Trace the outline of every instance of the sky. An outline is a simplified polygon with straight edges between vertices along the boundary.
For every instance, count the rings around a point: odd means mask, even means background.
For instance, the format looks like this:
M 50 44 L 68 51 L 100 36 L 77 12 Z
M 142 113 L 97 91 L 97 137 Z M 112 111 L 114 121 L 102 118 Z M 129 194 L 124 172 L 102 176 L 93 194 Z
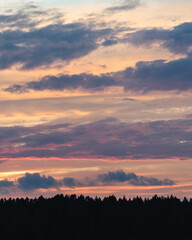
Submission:
M 192 21 L 191 16 L 192 0 L 80 0 L 39 0 L 35 1 L 21 0 L 0 0 L 0 132 L 0 197 L 37 197 L 41 195 L 48 197 L 58 194 L 80 194 L 103 197 L 114 194 L 118 197 L 126 196 L 131 198 L 137 196 L 150 197 L 156 194 L 165 196 L 169 195 L 192 198 L 192 67 Z

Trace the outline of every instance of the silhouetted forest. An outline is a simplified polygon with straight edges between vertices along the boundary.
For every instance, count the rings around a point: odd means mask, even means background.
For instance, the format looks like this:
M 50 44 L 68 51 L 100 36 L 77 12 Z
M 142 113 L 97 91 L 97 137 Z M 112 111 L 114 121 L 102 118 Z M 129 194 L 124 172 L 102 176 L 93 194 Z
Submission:
M 94 198 L 74 195 L 69 196 L 57 195 L 52 198 L 45 198 L 41 196 L 37 199 L 18 199 L 0 199 L 0 239 L 4 240 L 11 239 L 17 239 L 22 240 L 31 239 L 38 240 L 42 239 L 51 240 L 69 239 L 80 240 L 86 240 L 90 239 L 95 240 L 122 240 L 126 239 L 135 240 L 162 240 L 183 239 L 185 240 L 192 239 L 192 201 L 185 198 L 182 201 L 172 196 L 167 198 L 154 196 L 152 199 L 143 199 L 138 197 L 133 199 L 122 198 L 118 199 L 114 196 L 105 197 L 102 201 L 99 197 Z

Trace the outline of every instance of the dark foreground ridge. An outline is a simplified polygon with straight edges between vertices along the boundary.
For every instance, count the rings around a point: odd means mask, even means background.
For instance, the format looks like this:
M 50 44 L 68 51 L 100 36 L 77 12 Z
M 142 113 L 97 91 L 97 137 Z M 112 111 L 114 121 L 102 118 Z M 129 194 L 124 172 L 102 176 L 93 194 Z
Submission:
M 0 239 L 4 240 L 15 239 L 24 240 L 28 239 L 39 240 L 58 240 L 62 239 L 83 240 L 125 240 L 160 240 L 182 239 L 187 240 L 192 239 L 192 199 L 188 201 L 186 198 L 182 201 L 172 196 L 167 198 L 154 196 L 152 199 L 142 199 L 138 197 L 131 200 L 125 198 L 121 199 L 117 199 L 113 196 L 106 197 L 102 200 L 96 197 L 95 199 L 88 197 L 72 195 L 70 196 L 56 195 L 55 197 L 46 199 L 41 196 L 37 199 L 0 199 Z

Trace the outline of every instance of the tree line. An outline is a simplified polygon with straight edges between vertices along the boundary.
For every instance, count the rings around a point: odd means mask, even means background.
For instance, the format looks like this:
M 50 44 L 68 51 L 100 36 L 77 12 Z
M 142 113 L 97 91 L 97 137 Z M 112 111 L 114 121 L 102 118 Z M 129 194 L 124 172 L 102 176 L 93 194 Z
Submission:
M 143 199 L 138 197 L 132 199 L 120 198 L 118 199 L 114 196 L 110 196 L 103 199 L 96 197 L 95 198 L 73 195 L 61 195 L 50 198 L 44 198 L 43 196 L 33 199 L 26 198 L 6 199 L 0 199 L 0 239 L 5 240 L 14 239 L 25 240 L 23 239 L 36 240 L 66 240 L 70 239 L 75 240 L 129 240 L 166 240 L 179 239 L 192 240 L 192 199 L 188 200 L 184 197 L 184 201 L 172 196 L 168 197 L 159 197 L 156 195 L 150 199 L 148 198 Z

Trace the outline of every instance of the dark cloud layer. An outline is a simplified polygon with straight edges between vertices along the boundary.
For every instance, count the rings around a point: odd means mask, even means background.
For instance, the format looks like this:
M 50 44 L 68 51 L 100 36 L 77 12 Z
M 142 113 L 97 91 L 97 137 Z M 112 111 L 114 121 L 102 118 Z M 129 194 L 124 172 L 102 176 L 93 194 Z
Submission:
M 111 28 L 107 27 L 107 23 L 89 22 L 88 19 L 67 24 L 62 22 L 63 16 L 58 12 L 48 11 L 46 12 L 31 4 L 24 9 L 8 14 L 0 14 L 0 25 L 1 29 L 0 36 L 1 40 L 0 45 L 0 69 L 6 69 L 18 64 L 23 69 L 30 69 L 49 66 L 60 61 L 67 63 L 72 60 L 85 56 L 95 50 L 100 46 L 108 46 L 123 42 L 124 43 L 129 42 L 135 45 L 149 45 L 158 42 L 164 47 L 175 53 L 189 53 L 192 45 L 192 22 L 187 22 L 176 26 L 172 29 L 152 29 L 142 30 L 124 35 L 128 29 L 127 27 L 121 28 L 116 22 L 116 27 Z M 121 4 L 107 8 L 105 12 L 113 13 L 125 10 L 133 9 L 139 6 L 140 2 L 137 0 L 127 0 Z M 39 27 L 43 20 L 44 27 Z M 121 33 L 124 32 L 120 37 L 119 33 Z M 52 24 L 49 23 L 51 19 Z
M 65 187 L 73 188 L 81 185 L 81 183 L 77 180 L 73 178 L 65 178 L 62 180 L 58 180 L 51 176 L 45 177 L 47 176 L 43 175 L 42 176 L 38 173 L 32 173 L 34 174 L 28 173 L 26 173 L 25 176 L 22 177 L 17 179 L 17 181 L 16 186 L 25 191 L 39 189 L 43 189 L 58 188 L 62 186 L 67 186 Z M 1 181 L 0 183 L 0 188 L 1 186 Z
M 159 90 L 163 91 L 176 90 L 182 91 L 187 90 L 192 88 L 192 83 L 191 79 L 192 73 L 192 55 L 190 52 L 186 58 L 182 58 L 168 62 L 164 60 L 160 60 L 147 62 L 138 62 L 135 68 L 128 68 L 124 71 L 116 74 L 116 78 L 120 80 L 123 84 L 125 90 L 131 90 L 143 92 L 146 92 L 154 90 Z
M 131 184 L 131 185 L 142 186 L 156 186 L 169 185 L 173 185 L 175 184 L 174 181 L 173 181 L 169 179 L 160 180 L 156 178 L 152 177 L 137 176 L 135 173 L 125 173 L 124 171 L 120 170 L 119 171 L 113 172 L 109 172 L 106 174 L 99 175 L 98 178 L 102 183 L 110 184 L 113 183 L 120 183 L 127 182 Z
M 113 36 L 117 30 L 106 27 L 106 24 L 98 25 L 100 24 L 94 24 L 87 19 L 69 23 L 64 23 L 64 15 L 57 9 L 52 10 L 50 9 L 44 9 L 32 4 L 23 4 L 23 7 L 17 11 L 11 9 L 6 14 L 0 14 L 0 61 L 0 69 L 7 69 L 15 65 L 20 67 L 23 69 L 32 69 L 42 67 L 48 67 L 52 64 L 57 64 L 59 60 L 65 64 L 72 60 L 85 56 L 97 48 Z
M 54 64 L 65 64 L 72 60 L 85 56 L 95 50 L 100 46 L 107 46 L 119 43 L 118 33 L 130 31 L 130 27 L 120 27 L 121 23 L 113 22 L 113 27 L 109 28 L 108 22 L 100 20 L 98 14 L 95 20 L 87 18 L 66 24 L 64 20 L 64 14 L 57 9 L 43 9 L 33 4 L 23 4 L 22 9 L 16 10 L 11 10 L 4 14 L 0 14 L 0 40 L 0 69 L 7 69 L 16 66 L 22 69 L 47 68 Z M 104 12 L 112 13 L 124 10 L 130 10 L 135 8 L 140 5 L 139 0 L 127 0 L 119 5 L 107 8 Z
M 14 182 L 12 181 L 5 180 L 1 180 L 0 183 L 0 189 L 3 188 L 9 188 L 13 186 L 14 184 Z
M 190 50 L 192 46 L 192 22 L 185 22 L 171 29 L 164 29 L 158 28 L 143 30 L 138 31 L 127 35 L 125 42 L 127 41 L 137 46 L 142 45 L 148 45 L 159 42 L 162 46 L 168 49 L 172 52 L 178 54 L 185 54 L 190 51 Z
M 192 150 L 191 146 L 192 140 L 192 119 L 184 120 L 161 121 L 144 123 L 135 123 L 129 124 L 120 122 L 114 119 L 107 119 L 104 120 L 78 126 L 64 125 L 62 129 L 60 125 L 51 126 L 32 128 L 20 128 L 14 131 L 14 127 L 10 128 L 5 128 L 9 135 L 4 135 L 0 136 L 1 148 L 0 155 L 1 159 L 10 159 L 26 158 L 70 158 L 89 159 L 93 158 L 102 159 L 141 159 L 160 159 L 175 158 L 186 159 L 192 157 Z M 4 130 L 3 126 L 0 130 L 0 132 Z M 18 133 L 19 129 L 21 133 Z
M 20 93 L 25 92 L 29 90 L 43 91 L 44 90 L 62 90 L 67 89 L 71 90 L 81 88 L 81 89 L 85 89 L 90 91 L 94 91 L 95 89 L 100 90 L 104 90 L 105 87 L 111 86 L 115 85 L 115 81 L 113 77 L 108 74 L 109 75 L 105 74 L 99 76 L 88 74 L 82 74 L 78 75 L 69 75 L 51 76 L 47 76 L 43 78 L 38 82 L 36 81 L 30 82 L 25 85 L 14 85 L 4 90 L 6 91 L 14 93 L 15 92 Z
M 72 188 L 82 186 L 82 185 L 79 181 L 74 178 L 64 178 L 62 181 L 62 182 L 64 186 Z
M 95 178 L 90 178 L 85 177 L 81 182 L 77 179 L 68 177 L 69 178 L 57 179 L 53 178 L 55 177 L 42 175 L 38 173 L 27 173 L 22 177 L 18 178 L 15 182 L 4 180 L 0 181 L 0 189 L 7 189 L 11 187 L 15 187 L 20 189 L 24 191 L 31 191 L 41 189 L 49 189 L 54 188 L 58 189 L 61 187 L 75 188 L 80 187 L 96 186 L 117 185 L 122 184 L 142 186 L 166 186 L 170 185 L 170 186 L 175 184 L 173 180 L 168 179 L 160 180 L 156 178 L 150 177 L 138 176 L 134 173 L 126 173 L 121 170 L 114 172 L 107 172 L 109 173 L 99 175 Z
M 1 42 L 0 45 L 0 69 L 5 69 L 10 67 L 16 64 L 21 64 L 23 69 L 31 69 L 42 66 L 47 66 L 59 60 L 67 62 L 73 59 L 81 57 L 86 55 L 97 48 L 99 46 L 98 42 L 108 36 L 112 33 L 112 29 L 106 28 L 107 29 L 94 30 L 82 23 L 78 22 L 77 23 L 65 24 L 60 23 L 53 25 L 49 25 L 41 28 L 37 28 L 29 31 L 15 30 L 7 30 L 0 33 Z
M 38 189 L 40 188 L 45 189 L 54 188 L 58 186 L 58 184 L 56 180 L 53 177 L 49 176 L 47 177 L 43 175 L 42 177 L 39 173 L 29 174 L 31 173 L 26 173 L 25 176 L 18 179 L 18 184 L 19 188 L 23 189 L 24 190 L 29 190 Z
M 125 91 L 146 92 L 156 90 L 165 91 L 174 90 L 183 91 L 188 90 L 192 88 L 192 53 L 189 53 L 187 57 L 172 61 L 168 62 L 164 60 L 159 60 L 147 62 L 138 62 L 134 68 L 130 67 L 121 72 L 117 72 L 99 75 L 84 74 L 76 75 L 70 75 L 48 76 L 44 77 L 38 81 L 34 81 L 21 85 L 13 85 L 3 90 L 12 93 L 20 93 L 25 92 L 31 90 L 39 91 L 48 90 L 59 90 L 61 91 L 66 89 L 68 90 L 81 89 L 92 92 L 95 91 L 103 91 L 105 88 L 115 86 L 120 86 L 124 87 Z

